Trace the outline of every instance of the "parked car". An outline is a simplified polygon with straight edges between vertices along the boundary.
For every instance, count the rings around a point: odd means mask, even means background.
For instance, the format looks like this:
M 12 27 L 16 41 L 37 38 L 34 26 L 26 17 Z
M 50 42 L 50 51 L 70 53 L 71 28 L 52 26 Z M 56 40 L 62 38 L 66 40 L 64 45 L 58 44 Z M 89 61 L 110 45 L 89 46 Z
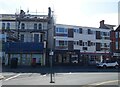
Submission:
M 78 63 L 78 60 L 73 60 L 72 63 Z
M 97 68 L 98 67 L 104 68 L 113 67 L 117 69 L 119 68 L 119 65 L 117 61 L 107 61 L 105 62 L 101 62 L 97 64 Z
M 72 63 L 78 63 L 78 57 L 72 57 L 71 59 Z

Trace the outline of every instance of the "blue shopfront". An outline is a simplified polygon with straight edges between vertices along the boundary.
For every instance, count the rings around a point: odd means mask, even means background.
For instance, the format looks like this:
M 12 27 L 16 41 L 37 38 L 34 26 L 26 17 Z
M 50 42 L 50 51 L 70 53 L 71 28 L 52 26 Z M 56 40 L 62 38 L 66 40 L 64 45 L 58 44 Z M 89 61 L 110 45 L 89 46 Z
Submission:
M 6 43 L 5 44 L 5 50 L 4 48 L 5 52 L 5 63 L 6 65 L 10 65 L 11 62 L 9 61 L 13 58 L 18 58 L 18 65 L 31 65 L 33 60 L 34 59 L 36 63 L 37 64 L 43 66 L 45 65 L 45 56 L 44 47 L 44 43 L 27 42 L 22 42 L 24 43 L 20 42 L 8 42 Z

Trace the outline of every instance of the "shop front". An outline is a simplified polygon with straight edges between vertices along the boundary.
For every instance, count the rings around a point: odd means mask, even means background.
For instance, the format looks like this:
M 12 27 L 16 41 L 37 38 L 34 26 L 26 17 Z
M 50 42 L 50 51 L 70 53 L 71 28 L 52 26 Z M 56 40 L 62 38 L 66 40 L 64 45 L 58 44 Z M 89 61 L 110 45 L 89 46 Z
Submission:
M 54 55 L 54 64 L 57 65 L 65 65 L 78 64 L 80 63 L 80 51 L 78 50 L 71 50 L 73 51 L 65 50 L 55 50 Z
M 34 43 L 28 42 L 30 43 L 26 42 L 28 43 L 6 43 L 5 58 L 5 65 L 10 65 L 11 63 L 11 59 L 16 58 L 18 59 L 18 65 L 31 65 L 33 62 L 33 60 L 36 65 L 41 65 L 39 66 L 44 65 L 45 65 L 45 58 L 44 60 L 45 56 L 44 57 L 45 53 L 44 50 L 43 45 L 44 47 L 43 43 Z
M 34 61 L 36 64 L 41 66 L 44 62 L 42 61 L 44 57 L 43 57 L 43 54 L 38 54 L 38 53 L 9 53 L 9 54 L 6 54 L 6 60 L 8 59 L 10 59 L 8 60 L 8 65 L 10 65 L 11 64 L 11 61 L 13 58 L 17 58 L 18 59 L 18 65 L 32 65 L 33 62 L 33 58 L 35 61 Z M 7 61 L 6 61 L 7 62 Z M 7 63 L 6 63 L 7 64 Z
M 107 61 L 105 60 L 110 60 L 111 56 L 110 58 L 111 54 L 112 53 L 89 53 L 85 52 L 87 53 L 81 53 L 81 57 L 83 65 L 95 65 L 100 62 Z

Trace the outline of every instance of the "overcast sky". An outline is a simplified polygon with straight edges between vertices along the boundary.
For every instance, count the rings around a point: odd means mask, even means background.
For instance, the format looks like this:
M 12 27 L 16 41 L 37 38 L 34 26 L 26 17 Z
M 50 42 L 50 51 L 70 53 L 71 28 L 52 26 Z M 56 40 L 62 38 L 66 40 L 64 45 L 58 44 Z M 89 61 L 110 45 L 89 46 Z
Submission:
M 99 27 L 99 21 L 104 20 L 106 24 L 118 25 L 118 1 L 120 0 L 0 0 L 0 14 L 6 13 L 10 14 L 9 13 L 15 14 L 15 12 L 19 12 L 20 9 L 22 9 L 26 12 L 27 12 L 28 8 L 30 13 L 34 13 L 39 12 L 37 14 L 47 13 L 48 9 L 48 7 L 51 7 L 54 12 L 56 19 L 56 23 L 64 24 L 75 25 L 83 26 L 94 27 Z

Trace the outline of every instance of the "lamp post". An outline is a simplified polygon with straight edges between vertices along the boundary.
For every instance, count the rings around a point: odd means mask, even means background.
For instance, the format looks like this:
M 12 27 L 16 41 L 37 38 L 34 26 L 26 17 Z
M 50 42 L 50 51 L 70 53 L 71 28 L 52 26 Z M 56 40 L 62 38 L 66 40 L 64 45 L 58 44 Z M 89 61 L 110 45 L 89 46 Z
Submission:
M 54 54 L 52 50 L 52 48 L 49 55 L 50 55 L 50 70 L 51 68 L 50 73 L 50 83 L 55 83 L 52 78 L 53 76 L 53 72 L 52 61 L 52 57 Z
M 51 37 L 50 46 L 50 54 L 49 52 L 50 58 L 49 57 L 50 67 L 50 83 L 55 83 L 53 80 L 53 64 L 52 66 L 53 60 L 54 51 L 53 53 L 53 47 L 54 37 L 53 39 L 54 35 L 53 36 L 54 27 L 53 14 L 53 10 L 52 12 L 50 6 L 48 9 L 48 24 L 49 34 L 51 34 L 50 37 Z M 48 41 L 48 36 L 47 39 Z M 52 14 L 51 15 L 51 13 L 52 13 Z

